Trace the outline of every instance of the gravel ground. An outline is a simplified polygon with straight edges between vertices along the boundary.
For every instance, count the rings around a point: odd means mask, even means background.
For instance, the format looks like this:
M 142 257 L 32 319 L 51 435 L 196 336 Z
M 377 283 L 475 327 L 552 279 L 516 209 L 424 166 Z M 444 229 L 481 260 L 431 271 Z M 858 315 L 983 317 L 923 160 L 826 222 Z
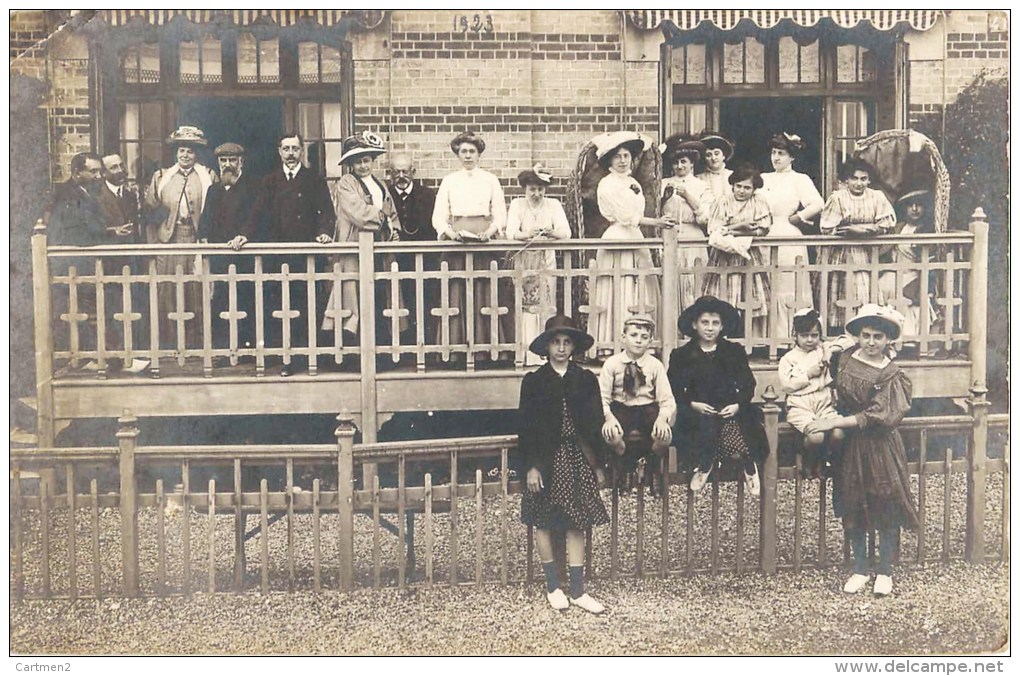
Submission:
M 891 598 L 848 597 L 839 591 L 848 572 L 840 566 L 815 567 L 819 531 L 817 482 L 804 482 L 801 520 L 801 571 L 767 576 L 753 572 L 758 556 L 758 501 L 745 500 L 742 558 L 749 572 L 609 580 L 610 528 L 597 528 L 593 539 L 595 578 L 588 587 L 610 610 L 598 618 L 573 608 L 562 615 L 548 608 L 539 581 L 526 585 L 526 529 L 518 522 L 519 501 L 512 495 L 508 509 L 508 587 L 498 584 L 502 566 L 499 501 L 487 498 L 483 506 L 483 587 L 475 588 L 475 516 L 473 499 L 462 499 L 458 536 L 459 586 L 449 588 L 450 522 L 447 514 L 435 515 L 435 587 L 425 589 L 421 580 L 425 556 L 424 519 L 416 521 L 417 578 L 412 589 L 312 593 L 311 515 L 295 516 L 295 592 L 288 594 L 287 532 L 284 520 L 269 528 L 270 596 L 258 594 L 261 544 L 258 535 L 247 542 L 246 592 L 134 599 L 31 600 L 11 605 L 11 650 L 20 653 L 249 654 L 780 654 L 963 653 L 992 650 L 1004 643 L 1008 632 L 1009 565 L 942 564 L 944 477 L 928 476 L 924 564 L 902 565 L 895 576 L 896 592 Z M 120 582 L 119 512 L 105 509 L 100 516 L 100 558 L 103 593 L 115 594 Z M 720 484 L 718 563 L 725 568 L 736 563 L 735 485 Z M 689 553 L 692 569 L 710 568 L 711 488 L 694 500 L 693 545 Z M 675 486 L 670 493 L 669 566 L 677 572 L 686 566 L 686 492 Z M 156 593 L 156 512 L 148 508 L 139 514 L 142 593 Z M 636 499 L 628 495 L 620 500 L 620 543 L 617 570 L 626 577 L 636 570 Z M 208 583 L 208 516 L 190 513 L 192 589 L 205 589 Z M 66 512 L 50 515 L 51 577 L 55 594 L 67 595 Z M 217 590 L 230 589 L 233 563 L 233 516 L 217 516 L 214 561 Z M 778 552 L 780 566 L 795 563 L 793 482 L 780 482 Z M 167 578 L 171 593 L 181 591 L 183 578 L 182 513 L 167 515 Z M 951 477 L 949 555 L 957 557 L 963 553 L 966 476 Z M 361 515 L 356 519 L 355 566 L 359 588 L 373 585 L 372 522 Z M 84 509 L 76 518 L 78 587 L 81 594 L 92 595 L 91 525 Z M 657 572 L 661 555 L 660 502 L 645 500 L 644 569 Z M 28 591 L 41 589 L 39 525 L 36 513 L 26 519 L 24 569 Z M 326 514 L 322 525 L 323 589 L 337 589 L 337 518 Z M 991 555 L 999 549 L 1001 526 L 1001 474 L 989 477 L 985 535 Z M 395 587 L 398 549 L 394 535 L 381 533 L 381 585 Z M 842 529 L 828 507 L 824 539 L 828 562 L 842 559 Z M 904 533 L 901 561 L 917 561 L 917 534 Z

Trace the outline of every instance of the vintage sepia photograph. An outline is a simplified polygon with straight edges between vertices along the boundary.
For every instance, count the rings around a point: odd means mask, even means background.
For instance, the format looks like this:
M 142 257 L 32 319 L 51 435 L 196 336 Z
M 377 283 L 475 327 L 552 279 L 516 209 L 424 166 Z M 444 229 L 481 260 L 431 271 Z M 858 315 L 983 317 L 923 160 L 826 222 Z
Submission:
M 958 671 L 1001 671 L 1010 646 L 1009 261 L 1009 10 L 973 9 L 404 9 L 10 9 L 9 666 L 19 671 L 63 671 L 79 665 L 53 656 L 708 656 L 685 665 L 719 669 L 721 657 L 781 657 L 783 670 L 807 671 L 937 671 L 951 655 Z M 104 662 L 115 672 L 149 664 L 121 659 Z

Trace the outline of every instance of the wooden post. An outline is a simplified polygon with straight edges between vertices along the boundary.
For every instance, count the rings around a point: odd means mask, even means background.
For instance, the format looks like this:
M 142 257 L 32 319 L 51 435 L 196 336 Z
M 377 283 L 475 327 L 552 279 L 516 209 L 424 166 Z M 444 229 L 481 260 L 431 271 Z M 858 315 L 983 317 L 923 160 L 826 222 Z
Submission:
M 135 451 L 139 431 L 136 425 L 137 419 L 126 408 L 123 415 L 118 419 L 119 428 L 116 434 L 120 448 L 119 472 L 120 476 L 120 491 L 119 502 L 121 517 L 121 532 L 123 581 L 123 589 L 125 596 L 132 597 L 138 594 L 139 576 L 137 517 L 137 490 L 135 474 Z M 189 516 L 185 512 L 184 519 Z
M 973 418 L 971 442 L 968 451 L 967 507 L 965 557 L 971 563 L 983 562 L 985 553 L 984 538 L 987 445 L 988 435 L 988 407 L 986 381 L 988 258 L 988 224 L 983 210 L 979 207 L 973 214 L 970 230 L 974 236 L 969 281 L 969 302 L 968 313 L 969 353 L 971 364 L 971 396 L 969 406 Z
M 354 585 L 354 571 L 353 567 L 354 545 L 353 529 L 354 513 L 353 497 L 354 489 L 353 445 L 355 429 L 353 418 L 349 411 L 344 410 L 337 417 L 338 425 L 335 431 L 338 449 L 338 511 L 340 519 L 340 585 L 342 591 L 351 591 Z
M 763 464 L 763 473 L 761 485 L 760 527 L 761 565 L 762 571 L 768 574 L 776 573 L 777 567 L 777 514 L 779 414 L 780 409 L 776 402 L 777 396 L 772 386 L 768 386 L 763 394 L 764 403 L 763 408 L 765 425 L 770 451 Z
M 677 232 L 673 227 L 662 230 L 663 240 L 661 310 L 658 316 L 662 343 L 662 361 L 667 361 L 672 351 L 677 345 L 677 323 L 671 319 L 679 316 L 678 269 Z
M 362 440 L 365 444 L 377 442 L 378 418 L 377 410 L 376 355 L 376 321 L 374 266 L 374 235 L 373 231 L 361 230 L 358 237 L 359 303 L 359 324 L 361 388 Z M 363 466 L 363 486 L 372 486 L 372 478 L 377 474 L 377 464 L 366 462 Z
M 52 305 L 49 266 L 47 255 L 47 236 L 45 223 L 41 219 L 36 222 L 31 240 L 34 312 L 35 379 L 37 394 L 37 422 L 38 444 L 40 448 L 52 448 L 54 444 L 53 398 L 52 387 L 53 359 Z

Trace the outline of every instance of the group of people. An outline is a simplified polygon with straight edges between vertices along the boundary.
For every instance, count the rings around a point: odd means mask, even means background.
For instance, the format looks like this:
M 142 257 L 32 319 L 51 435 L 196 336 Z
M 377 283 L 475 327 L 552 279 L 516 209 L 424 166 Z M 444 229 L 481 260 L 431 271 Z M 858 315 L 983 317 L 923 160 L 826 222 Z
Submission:
M 521 521 L 535 528 L 536 545 L 545 575 L 550 607 L 563 611 L 573 605 L 595 614 L 605 611 L 602 603 L 584 591 L 585 531 L 610 521 L 600 494 L 610 470 L 632 472 L 637 464 L 659 463 L 672 442 L 680 459 L 693 469 L 689 487 L 694 493 L 703 489 L 712 473 L 726 463 L 738 463 L 746 490 L 752 497 L 761 494 L 758 467 L 770 451 L 760 409 L 752 404 L 756 384 L 744 349 L 726 339 L 738 329 L 738 310 L 720 298 L 704 295 L 687 306 L 677 319 L 678 329 L 692 339 L 671 353 L 668 368 L 648 351 L 657 325 L 649 315 L 635 314 L 622 321 L 622 351 L 604 361 L 598 376 L 573 361 L 592 347 L 596 339 L 565 315 L 553 316 L 529 348 L 546 363 L 524 377 L 520 391 L 517 471 L 526 479 L 521 504 Z M 896 427 L 911 407 L 911 382 L 893 360 L 890 344 L 903 332 L 904 317 L 891 307 L 868 303 L 846 323 L 843 337 L 823 342 L 819 314 L 813 309 L 801 310 L 792 318 L 796 345 L 780 363 L 780 378 L 787 395 L 787 419 L 800 433 L 816 470 L 834 478 L 834 511 L 841 519 L 853 553 L 853 573 L 842 588 L 847 593 L 861 592 L 871 580 L 866 533 L 878 530 L 879 558 L 873 592 L 880 597 L 892 593 L 891 565 L 898 550 L 901 528 L 918 526 L 918 513 L 911 496 L 904 446 Z M 565 538 L 570 595 L 563 593 L 552 542 L 558 534 Z
M 485 242 L 504 239 L 522 243 L 511 255 L 481 249 L 468 254 L 459 249 L 425 261 L 425 270 L 465 270 L 469 258 L 475 272 L 509 265 L 521 270 L 521 341 L 526 343 L 540 333 L 541 321 L 557 309 L 556 277 L 541 271 L 556 268 L 555 249 L 531 244 L 572 237 L 562 203 L 546 194 L 553 177 L 539 164 L 517 177 L 524 194 L 507 204 L 499 178 L 478 166 L 487 144 L 474 132 L 459 133 L 449 145 L 462 167 L 441 180 L 438 192 L 416 179 L 411 158 L 402 152 L 389 158 L 389 182 L 375 176 L 375 159 L 387 151 L 382 139 L 368 131 L 344 139 L 340 163 L 349 170 L 330 188 L 324 178 L 304 164 L 305 143 L 299 134 L 285 133 L 277 141 L 281 166 L 261 179 L 244 171 L 245 148 L 231 141 L 215 147 L 219 173 L 198 163 L 196 150 L 208 144 L 201 129 L 183 125 L 168 138 L 177 162 L 154 173 L 143 191 L 130 184 L 120 156 L 82 153 L 72 159 L 70 180 L 57 189 L 48 227 L 52 244 L 84 245 L 119 243 L 210 243 L 238 251 L 250 242 L 326 243 L 356 241 L 360 232 L 371 231 L 375 240 Z M 769 335 L 769 310 L 775 304 L 779 337 L 790 338 L 794 311 L 819 302 L 808 274 L 794 271 L 744 273 L 742 267 L 768 265 L 753 236 L 800 237 L 819 216 L 819 231 L 851 238 L 896 231 L 922 232 L 931 225 L 924 206 L 928 192 L 916 189 L 903 197 L 904 216 L 901 220 L 882 192 L 868 188 L 872 171 L 864 162 L 849 160 L 839 174 L 845 185 L 824 201 L 808 176 L 792 169 L 806 145 L 799 137 L 783 132 L 770 140 L 773 171 L 762 174 L 749 164 L 726 168 L 734 145 L 719 133 L 671 137 L 660 147 L 670 176 L 662 180 L 661 217 L 647 217 L 646 195 L 631 172 L 650 147 L 650 139 L 630 131 L 601 134 L 591 141 L 604 176 L 597 185 L 597 209 L 608 223 L 603 240 L 643 239 L 642 228 L 678 228 L 678 297 L 681 312 L 703 293 L 721 298 L 751 318 L 751 338 Z M 467 279 L 450 278 L 445 300 L 431 278 L 420 300 L 410 278 L 396 282 L 396 294 L 377 284 L 379 307 L 400 304 L 397 321 L 378 312 L 376 332 L 380 344 L 477 344 L 494 354 L 515 342 L 516 316 L 490 306 L 516 307 L 507 279 L 474 278 L 473 336 L 467 337 Z M 325 271 L 326 257 L 303 254 L 263 255 L 263 273 L 278 275 L 286 268 L 290 281 L 264 283 L 264 346 L 280 349 L 287 334 L 293 351 L 283 356 L 282 376 L 305 367 L 312 311 L 319 345 L 357 346 L 360 318 L 357 281 L 350 277 L 316 294 L 314 310 L 309 304 L 307 273 Z M 603 357 L 611 351 L 620 321 L 635 312 L 656 316 L 660 309 L 658 276 L 640 271 L 654 266 L 649 247 L 601 249 L 596 256 L 599 275 L 590 293 L 588 326 Z M 156 296 L 160 347 L 198 346 L 203 290 L 191 275 L 199 259 L 169 252 L 131 263 L 136 271 L 172 277 L 180 267 L 186 276 L 182 308 L 177 284 L 158 283 Z M 230 357 L 218 356 L 214 366 L 249 359 L 256 341 L 254 284 L 239 281 L 232 297 L 225 283 L 212 284 L 211 321 L 214 349 L 238 348 Z M 870 272 L 828 271 L 826 330 L 843 326 L 846 312 L 872 299 Z M 888 272 L 880 276 L 880 301 L 908 300 L 908 332 L 919 331 L 917 274 Z M 819 261 L 836 265 L 868 263 L 870 248 L 851 244 L 819 248 Z M 224 277 L 232 265 L 240 276 L 254 273 L 254 258 L 237 255 L 206 256 L 212 274 Z M 777 247 L 773 265 L 790 266 L 809 259 L 808 247 L 791 243 Z M 357 272 L 357 258 L 346 254 L 328 261 L 343 273 Z M 883 251 L 887 262 L 918 256 L 910 245 Z M 79 308 L 95 322 L 94 293 L 79 293 Z M 112 318 L 106 322 L 105 348 L 122 347 Z M 383 261 L 413 271 L 414 256 L 406 253 Z M 135 328 L 135 346 L 147 344 L 148 321 Z M 119 299 L 110 297 L 106 304 L 109 313 L 120 308 Z M 134 309 L 147 303 L 148 294 L 139 294 Z

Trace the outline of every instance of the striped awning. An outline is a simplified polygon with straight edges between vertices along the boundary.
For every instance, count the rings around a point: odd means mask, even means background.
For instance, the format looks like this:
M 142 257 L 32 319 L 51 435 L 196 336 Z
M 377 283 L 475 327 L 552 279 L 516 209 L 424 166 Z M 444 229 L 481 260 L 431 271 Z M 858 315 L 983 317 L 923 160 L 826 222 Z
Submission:
M 270 22 L 280 27 L 288 27 L 303 23 L 313 23 L 326 27 L 337 25 L 346 18 L 352 19 L 360 25 L 371 28 L 380 23 L 385 11 L 371 11 L 327 9 L 317 10 L 298 9 L 288 10 L 263 10 L 255 9 L 233 10 L 129 10 L 104 10 L 100 13 L 109 25 L 115 27 L 125 26 L 135 20 L 151 25 L 162 26 L 179 17 L 197 24 L 210 23 L 217 20 L 226 20 L 240 26 L 246 26 L 261 22 Z
M 927 30 L 933 26 L 942 12 L 938 10 L 808 10 L 804 9 L 762 10 L 747 9 L 743 10 L 630 10 L 625 12 L 635 26 L 642 29 L 655 29 L 667 21 L 680 30 L 691 30 L 704 23 L 710 23 L 725 31 L 732 29 L 742 20 L 748 19 L 761 28 L 771 28 L 786 18 L 799 26 L 810 27 L 827 18 L 840 27 L 850 29 L 866 21 L 877 30 L 889 30 L 902 23 L 916 30 Z

